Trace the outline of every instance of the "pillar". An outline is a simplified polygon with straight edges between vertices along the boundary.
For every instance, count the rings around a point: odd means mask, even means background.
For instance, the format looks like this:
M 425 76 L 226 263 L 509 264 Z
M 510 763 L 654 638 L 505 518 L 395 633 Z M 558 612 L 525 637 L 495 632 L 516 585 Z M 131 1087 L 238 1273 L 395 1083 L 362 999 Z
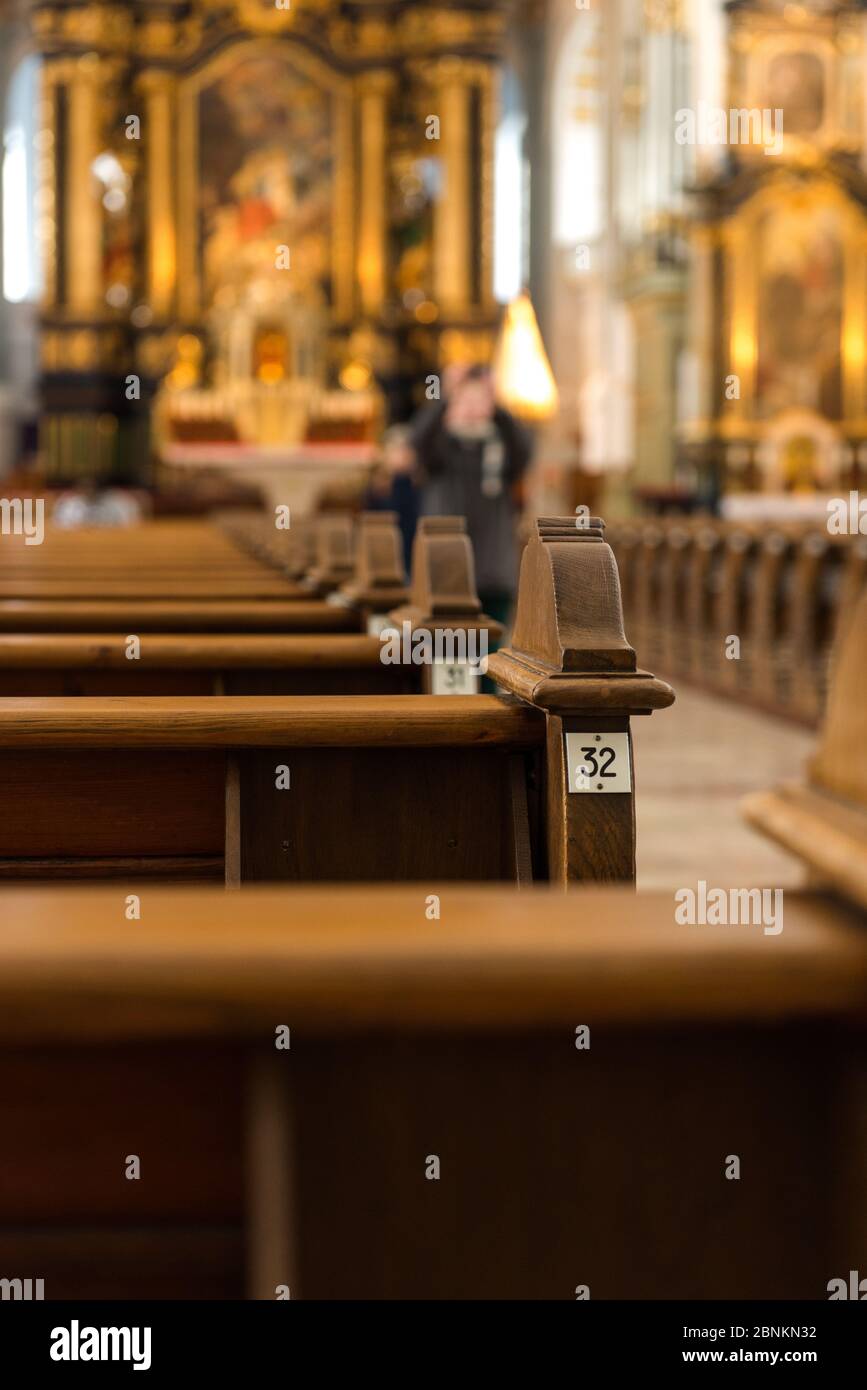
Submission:
M 155 70 L 143 74 L 140 84 L 145 96 L 145 137 L 147 193 L 147 235 L 146 268 L 147 302 L 156 320 L 170 319 L 174 311 L 177 269 L 176 227 L 172 171 L 174 167 L 173 148 L 175 118 L 174 79 L 171 74 Z
M 100 151 L 99 95 L 101 68 L 100 60 L 91 54 L 73 62 L 68 86 L 68 134 L 65 164 L 65 303 L 71 314 L 89 317 L 100 312 L 103 304 L 102 267 L 103 242 L 101 205 L 91 170 L 93 162 Z
M 360 176 L 360 207 L 357 270 L 362 313 L 370 317 L 380 315 L 387 292 L 387 244 L 386 165 L 388 121 L 388 98 L 394 82 L 394 76 L 385 70 L 365 73 L 358 81 L 359 103 Z
M 440 153 L 442 180 L 439 199 L 436 206 L 434 237 L 434 297 L 443 317 L 461 317 L 471 302 L 472 268 L 470 154 L 471 126 L 470 90 L 467 65 L 459 59 L 444 59 L 437 64 L 434 77 L 437 109 L 435 113 L 440 119 Z

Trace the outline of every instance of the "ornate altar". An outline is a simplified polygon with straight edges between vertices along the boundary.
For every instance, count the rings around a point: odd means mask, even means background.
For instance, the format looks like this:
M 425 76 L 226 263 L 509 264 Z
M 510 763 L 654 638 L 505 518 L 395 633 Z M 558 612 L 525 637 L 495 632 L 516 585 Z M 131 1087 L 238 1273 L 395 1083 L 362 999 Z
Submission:
M 729 109 L 720 113 L 728 139 L 712 173 L 698 183 L 698 211 L 692 230 L 692 359 L 695 364 L 694 397 L 681 433 L 681 456 L 694 464 L 714 491 L 798 494 L 849 488 L 867 477 L 867 182 L 864 139 L 864 24 L 861 5 L 828 0 L 792 5 L 769 0 L 740 0 L 729 6 Z
M 110 434 L 118 456 L 144 475 L 155 429 L 159 440 L 267 447 L 370 441 L 389 407 L 407 408 L 416 384 L 453 358 L 490 353 L 496 314 L 491 283 L 493 144 L 499 56 L 505 21 L 500 0 L 438 5 L 427 0 L 97 0 L 50 0 L 32 10 L 42 65 L 40 172 L 45 291 L 41 334 L 45 423 L 43 443 L 50 474 L 66 477 L 97 457 L 89 442 Z

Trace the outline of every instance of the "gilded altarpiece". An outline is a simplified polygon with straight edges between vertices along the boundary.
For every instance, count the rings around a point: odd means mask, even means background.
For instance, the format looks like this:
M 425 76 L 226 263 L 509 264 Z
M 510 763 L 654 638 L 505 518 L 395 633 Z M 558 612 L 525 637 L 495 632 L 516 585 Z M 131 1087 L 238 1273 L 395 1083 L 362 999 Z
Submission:
M 728 121 L 729 144 L 722 172 L 699 188 L 699 214 L 693 229 L 693 294 L 706 310 L 695 318 L 695 354 L 707 364 L 696 418 L 689 423 L 684 451 L 717 491 L 807 493 L 856 485 L 867 476 L 867 180 L 864 133 L 864 18 L 860 5 L 823 0 L 799 6 L 748 0 L 730 7 Z M 738 140 L 732 141 L 735 118 L 740 122 Z
M 399 413 L 411 404 L 425 373 L 459 357 L 489 352 L 496 318 L 492 292 L 493 138 L 505 6 L 498 2 L 435 5 L 426 0 L 213 0 L 132 0 L 128 4 L 55 2 L 33 7 L 34 42 L 43 56 L 41 219 L 45 273 L 42 338 L 45 449 L 51 474 L 63 476 L 130 463 L 143 476 L 153 401 L 173 391 L 216 393 L 243 436 L 276 438 L 314 428 L 311 401 L 369 387 Z

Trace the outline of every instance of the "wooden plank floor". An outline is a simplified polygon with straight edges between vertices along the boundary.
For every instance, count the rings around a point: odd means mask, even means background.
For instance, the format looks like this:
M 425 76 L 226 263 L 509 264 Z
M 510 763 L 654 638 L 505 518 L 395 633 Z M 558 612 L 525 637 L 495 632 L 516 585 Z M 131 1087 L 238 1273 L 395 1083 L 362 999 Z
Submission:
M 744 705 L 712 696 L 674 680 L 677 698 L 673 707 L 661 714 L 633 720 L 638 844 L 637 887 L 642 890 L 694 886 L 699 879 L 718 887 L 796 887 L 804 881 L 800 864 L 754 831 L 743 821 L 738 806 L 746 794 L 803 776 L 807 759 L 815 748 L 815 735 L 793 724 L 762 714 Z

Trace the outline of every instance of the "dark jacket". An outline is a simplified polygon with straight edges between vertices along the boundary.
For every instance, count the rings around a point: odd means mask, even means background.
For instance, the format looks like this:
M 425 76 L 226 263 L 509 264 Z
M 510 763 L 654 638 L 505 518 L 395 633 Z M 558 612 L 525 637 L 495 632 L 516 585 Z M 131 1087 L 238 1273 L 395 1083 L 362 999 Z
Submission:
M 478 591 L 512 596 L 516 591 L 517 571 L 516 504 L 513 490 L 525 472 L 532 452 L 529 434 L 508 411 L 496 408 L 486 438 L 453 434 L 445 428 L 445 403 L 441 402 L 422 411 L 411 425 L 411 436 L 420 468 L 421 514 L 465 516 L 475 555 Z

